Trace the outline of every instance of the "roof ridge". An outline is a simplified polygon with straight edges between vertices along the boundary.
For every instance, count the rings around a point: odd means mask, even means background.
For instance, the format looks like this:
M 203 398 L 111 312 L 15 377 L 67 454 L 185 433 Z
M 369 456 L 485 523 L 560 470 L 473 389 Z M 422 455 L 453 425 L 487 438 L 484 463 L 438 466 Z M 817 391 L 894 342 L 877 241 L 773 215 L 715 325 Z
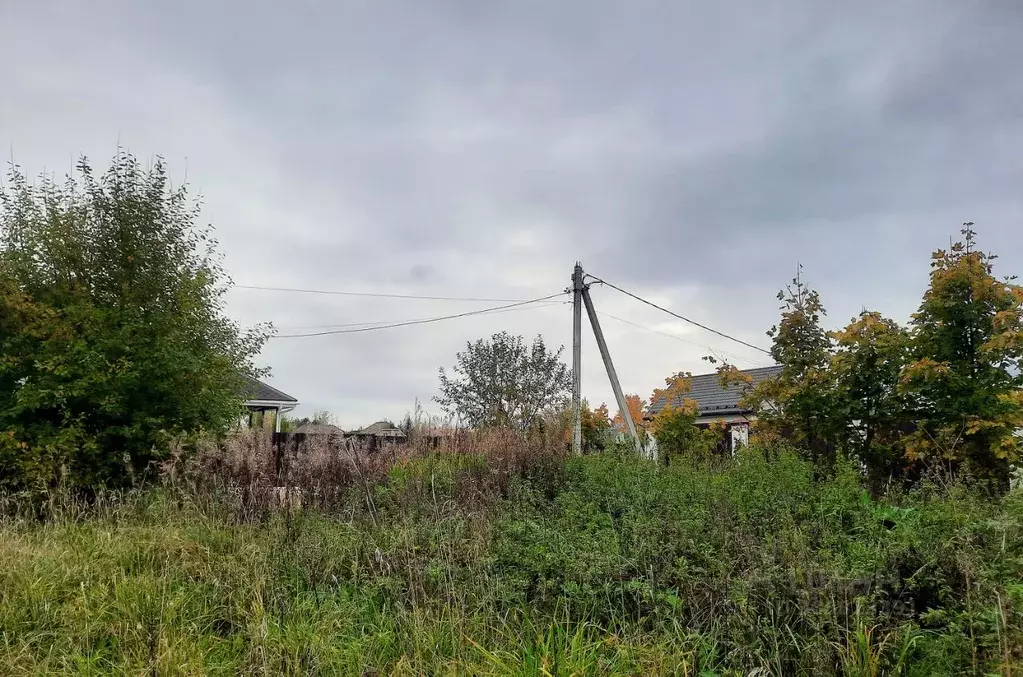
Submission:
M 781 370 L 782 365 L 769 365 L 771 366 L 753 367 L 746 369 L 740 369 L 738 373 L 744 373 Z M 709 376 L 714 377 L 719 375 L 718 371 L 698 374 L 691 374 L 689 378 L 707 377 Z

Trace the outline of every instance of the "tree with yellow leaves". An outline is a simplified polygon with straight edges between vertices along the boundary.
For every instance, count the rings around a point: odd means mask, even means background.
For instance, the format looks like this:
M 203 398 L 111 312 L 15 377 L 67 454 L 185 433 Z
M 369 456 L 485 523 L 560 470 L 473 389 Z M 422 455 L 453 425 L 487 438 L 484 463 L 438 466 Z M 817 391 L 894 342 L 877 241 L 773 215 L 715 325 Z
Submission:
M 665 379 L 665 388 L 654 389 L 650 402 L 655 403 L 664 400 L 664 405 L 653 418 L 649 425 L 649 430 L 656 440 L 660 456 L 667 465 L 673 456 L 685 454 L 697 458 L 704 456 L 712 449 L 723 434 L 722 429 L 702 430 L 694 424 L 699 414 L 699 406 L 697 401 L 686 396 L 691 390 L 691 374 L 687 372 L 678 372 Z
M 962 228 L 963 240 L 933 254 L 929 286 L 908 329 L 874 311 L 864 311 L 842 330 L 828 333 L 820 324 L 825 312 L 819 296 L 798 277 L 778 295 L 783 302 L 781 321 L 767 333 L 773 338 L 771 354 L 781 367 L 780 373 L 751 387 L 742 401 L 757 413 L 756 430 L 760 438 L 786 437 L 819 462 L 837 449 L 863 462 L 876 490 L 889 478 L 916 476 L 926 467 L 937 464 L 1007 487 L 1010 465 L 1023 457 L 1023 440 L 1018 433 L 1023 427 L 1023 289 L 1010 278 L 997 279 L 993 274 L 994 255 L 978 250 L 972 222 Z M 739 382 L 743 374 L 727 363 L 718 368 L 723 385 Z
M 864 463 L 873 488 L 879 492 L 887 478 L 901 476 L 906 467 L 903 452 L 904 436 L 913 427 L 908 421 L 907 398 L 899 387 L 900 377 L 910 358 L 911 340 L 907 330 L 894 321 L 872 311 L 864 311 L 843 330 L 830 333 L 836 344 L 836 351 L 829 362 L 836 390 L 832 418 L 839 422 L 835 429 L 837 446 Z
M 638 433 L 642 435 L 647 426 L 644 416 L 648 403 L 637 394 L 626 394 L 625 398 L 628 409 L 628 414 L 636 428 Z M 612 426 L 619 430 L 625 430 L 625 419 L 622 411 L 619 409 L 612 420 Z
M 953 244 L 948 251 L 938 250 L 932 257 L 930 284 L 912 321 L 912 361 L 902 370 L 899 386 L 913 410 L 917 429 L 906 438 L 906 457 L 911 461 L 941 461 L 954 467 L 965 466 L 973 474 L 1006 486 L 1010 464 L 1021 457 L 1021 439 L 1015 434 L 1023 425 L 1023 373 L 1023 289 L 1010 278 L 1000 280 L 992 274 L 995 256 L 977 249 L 974 223 L 967 222 L 962 231 L 964 241 Z
M 744 403 L 759 412 L 755 430 L 761 438 L 773 439 L 785 436 L 795 442 L 816 462 L 829 461 L 835 451 L 836 393 L 830 363 L 834 348 L 831 337 L 821 324 L 821 318 L 827 314 L 818 294 L 798 276 L 776 296 L 782 302 L 780 322 L 766 333 L 773 339 L 771 355 L 782 368 L 778 375 L 760 382 L 744 397 Z M 718 369 L 724 378 L 729 378 L 729 374 Z

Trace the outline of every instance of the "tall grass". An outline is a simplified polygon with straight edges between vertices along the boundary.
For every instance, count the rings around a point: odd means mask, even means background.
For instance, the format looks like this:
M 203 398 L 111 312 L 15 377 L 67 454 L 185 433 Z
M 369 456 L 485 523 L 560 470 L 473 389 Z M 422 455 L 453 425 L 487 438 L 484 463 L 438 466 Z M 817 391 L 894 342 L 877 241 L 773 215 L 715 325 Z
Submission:
M 167 468 L 167 483 L 151 490 L 100 497 L 88 505 L 55 497 L 41 521 L 37 509 L 19 511 L 13 498 L 0 529 L 0 674 L 201 674 L 744 675 L 1023 674 L 1022 496 L 988 499 L 958 485 L 930 485 L 875 501 L 863 490 L 858 474 L 844 466 L 828 481 L 815 480 L 811 467 L 786 450 L 752 451 L 714 467 L 682 463 L 663 468 L 618 452 L 567 459 L 559 442 L 494 433 L 367 455 L 350 446 L 292 450 L 281 475 L 267 440 L 256 436 L 190 450 Z M 273 492 L 278 481 L 293 493 Z

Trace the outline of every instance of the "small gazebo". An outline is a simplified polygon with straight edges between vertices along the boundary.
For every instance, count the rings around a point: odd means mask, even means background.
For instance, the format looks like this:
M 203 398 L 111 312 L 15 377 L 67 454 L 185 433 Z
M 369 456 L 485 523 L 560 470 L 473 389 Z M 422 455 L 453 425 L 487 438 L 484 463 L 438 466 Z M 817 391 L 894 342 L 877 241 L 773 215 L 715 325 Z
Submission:
M 274 412 L 275 432 L 281 432 L 281 414 L 292 410 L 299 404 L 297 399 L 255 378 L 245 376 L 245 390 L 243 395 L 246 399 L 243 404 L 249 414 L 249 425 L 252 425 L 253 415 L 258 412 L 264 414 L 269 411 Z

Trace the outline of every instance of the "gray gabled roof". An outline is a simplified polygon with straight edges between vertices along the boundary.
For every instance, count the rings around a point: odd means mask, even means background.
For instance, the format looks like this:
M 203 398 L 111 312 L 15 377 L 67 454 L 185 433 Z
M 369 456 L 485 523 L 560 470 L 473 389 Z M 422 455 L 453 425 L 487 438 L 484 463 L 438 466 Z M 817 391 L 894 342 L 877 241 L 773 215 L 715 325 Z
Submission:
M 297 403 L 297 399 L 259 380 L 246 375 L 244 377 L 245 383 L 243 392 L 243 396 L 246 401 L 271 402 L 292 403 Z
M 387 436 L 404 437 L 405 435 L 400 429 L 385 421 L 379 421 L 356 432 L 357 435 L 373 435 L 378 436 L 382 435 Z
M 719 374 L 713 373 L 691 376 L 692 389 L 674 402 L 675 406 L 681 405 L 684 398 L 695 399 L 699 403 L 701 417 L 729 414 L 739 414 L 750 413 L 748 409 L 741 407 L 739 402 L 746 390 L 745 384 L 733 384 L 726 389 L 721 387 Z M 753 379 L 753 386 L 778 374 L 782 368 L 779 364 L 774 366 L 742 370 L 741 373 L 750 375 Z M 664 396 L 652 403 L 645 415 L 646 418 L 651 418 L 662 410 L 666 404 Z

